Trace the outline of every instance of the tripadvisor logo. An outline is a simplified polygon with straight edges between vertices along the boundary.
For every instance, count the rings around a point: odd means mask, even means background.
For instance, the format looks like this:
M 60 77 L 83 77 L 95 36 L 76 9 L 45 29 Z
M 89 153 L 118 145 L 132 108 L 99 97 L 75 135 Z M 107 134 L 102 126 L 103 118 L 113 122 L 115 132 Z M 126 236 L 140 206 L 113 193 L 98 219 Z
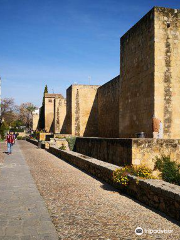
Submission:
M 141 227 L 137 227 L 135 230 L 136 235 L 142 235 L 143 233 L 143 229 Z

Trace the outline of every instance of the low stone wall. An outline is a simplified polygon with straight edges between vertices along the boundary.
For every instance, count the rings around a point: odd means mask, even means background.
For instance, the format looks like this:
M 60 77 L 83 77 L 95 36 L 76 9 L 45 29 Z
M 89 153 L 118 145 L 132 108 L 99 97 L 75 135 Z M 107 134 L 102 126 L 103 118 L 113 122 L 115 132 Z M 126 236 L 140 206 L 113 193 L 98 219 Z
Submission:
M 149 139 L 145 138 L 141 139 L 122 139 L 118 138 L 114 139 L 110 138 L 84 138 L 78 137 L 76 140 L 74 151 L 106 162 L 112 163 L 119 166 L 126 165 L 144 165 L 152 169 L 154 168 L 154 161 L 157 156 L 166 155 L 170 155 L 172 161 L 177 161 L 175 162 L 180 163 L 180 140 L 172 139 Z
M 18 136 L 21 137 L 27 137 L 29 135 L 25 132 L 17 132 Z
M 74 150 L 75 151 L 82 154 L 101 160 L 107 162 L 120 166 L 128 164 L 132 164 L 132 139 L 124 139 L 104 138 L 85 138 L 77 137 L 76 140 Z
M 27 141 L 37 146 L 38 146 L 38 141 L 34 139 L 26 138 L 26 142 Z M 41 148 L 44 149 L 45 149 L 45 143 L 41 143 Z
M 95 159 L 81 154 L 76 152 L 59 150 L 55 147 L 49 147 L 48 151 L 58 157 L 84 170 L 89 173 L 90 173 L 107 182 L 120 190 L 125 193 L 144 203 L 149 206 L 159 210 L 165 213 L 169 216 L 175 219 L 180 221 L 180 186 L 178 186 L 159 180 L 150 179 L 146 180 L 138 179 L 137 177 L 129 175 L 129 185 L 125 187 L 118 185 L 113 182 L 113 171 L 119 167 L 115 165 Z
M 51 138 L 49 142 L 50 142 L 50 145 L 53 145 L 57 147 L 57 148 L 64 147 L 65 147 L 65 150 L 69 150 L 68 141 L 67 143 L 66 139 Z
M 38 141 L 34 139 L 26 138 L 26 142 L 27 141 L 37 146 L 38 146 Z
M 132 150 L 132 163 L 136 165 L 142 164 L 152 169 L 154 168 L 154 160 L 158 157 L 162 156 L 163 155 L 170 155 L 171 160 L 176 162 L 180 165 L 180 140 L 174 139 L 148 139 L 144 138 L 146 139 L 133 139 Z
M 50 133 L 39 133 L 38 136 L 37 136 L 40 141 L 48 141 L 51 139 L 49 138 L 53 138 L 54 135 Z

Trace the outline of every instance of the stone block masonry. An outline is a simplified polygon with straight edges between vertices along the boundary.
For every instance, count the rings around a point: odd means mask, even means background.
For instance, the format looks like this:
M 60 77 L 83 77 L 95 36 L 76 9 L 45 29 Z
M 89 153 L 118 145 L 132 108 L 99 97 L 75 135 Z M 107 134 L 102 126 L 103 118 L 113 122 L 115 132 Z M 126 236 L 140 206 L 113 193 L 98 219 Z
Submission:
M 119 101 L 119 137 L 124 138 L 135 137 L 135 134 L 139 132 L 145 132 L 147 138 L 152 137 L 152 116 L 154 115 L 162 121 L 165 139 L 180 139 L 180 111 L 179 107 L 180 99 L 180 89 L 178 86 L 180 79 L 180 10 L 157 7 L 155 7 L 148 13 L 121 38 L 121 63 L 120 65 L 121 79 Z
M 136 137 L 136 133 L 141 132 L 145 132 L 147 137 L 152 138 L 152 116 L 154 113 L 154 57 L 154 9 L 148 13 L 126 33 L 121 38 L 120 71 L 121 79 L 119 101 L 119 138 L 132 138 Z
M 59 133 L 61 134 L 66 133 L 66 99 L 59 97 L 55 97 L 54 104 L 54 133 Z
M 56 121 L 58 117 L 59 119 L 59 114 L 57 117 L 58 109 L 60 108 L 58 103 L 57 105 L 58 98 L 59 100 L 60 98 L 62 103 L 63 102 L 62 106 L 63 110 L 61 111 L 61 115 L 63 115 L 63 116 L 61 116 L 63 122 L 64 116 L 64 100 L 65 101 L 62 95 L 60 94 L 52 94 L 46 93 L 45 95 L 44 112 L 44 116 L 45 128 L 46 132 L 54 132 L 54 127 L 56 127 L 57 129 L 57 123 L 58 122 L 54 123 L 55 119 L 54 120 L 55 113 L 56 115 Z M 58 128 L 60 128 L 61 130 L 61 126 L 64 124 L 59 122 L 61 121 L 59 120 Z M 56 101 L 56 105 L 55 103 Z M 58 105 L 58 107 L 56 106 Z M 56 110 L 56 113 L 55 112 Z
M 30 139 L 28 138 L 25 140 L 35 145 L 36 146 L 38 146 L 38 141 L 34 139 Z M 41 145 L 40 145 L 42 149 L 45 149 L 45 143 L 41 143 Z
M 119 113 L 119 107 L 120 81 L 120 77 L 119 75 L 113 79 L 105 84 L 98 88 L 98 130 L 99 132 L 98 136 L 101 137 L 106 137 L 110 138 L 112 137 L 114 138 L 119 137 L 119 116 L 118 111 Z
M 179 88 L 180 77 L 180 10 L 159 7 L 155 7 L 146 14 L 146 15 L 121 37 L 120 44 L 120 75 L 101 86 L 87 85 L 71 85 L 67 90 L 67 110 L 65 110 L 65 99 L 55 105 L 55 112 L 54 109 L 54 100 L 57 94 L 45 94 L 45 128 L 47 132 L 52 131 L 54 125 L 55 132 L 87 137 L 128 138 L 133 138 L 137 137 L 137 133 L 145 132 L 145 138 L 153 138 L 152 121 L 153 114 L 162 121 L 163 129 L 163 139 L 180 139 L 180 86 Z
M 129 175 L 130 181 L 128 187 L 122 187 L 118 185 L 113 182 L 113 171 L 118 168 L 118 166 L 98 160 L 75 152 L 69 151 L 63 151 L 58 149 L 54 147 L 50 147 L 48 150 L 49 152 L 62 159 L 95 176 L 103 180 L 112 185 L 121 191 L 133 197 L 143 203 L 158 210 L 163 212 L 169 216 L 179 221 L 180 221 L 180 187 L 160 180 L 156 180 L 150 179 L 146 180 L 138 179 L 137 177 Z
M 116 139 L 110 138 L 83 138 L 77 137 L 74 150 L 79 153 L 107 162 L 120 166 L 127 165 L 144 165 L 152 169 L 154 168 L 155 158 L 163 155 L 170 155 L 172 161 L 175 161 L 180 164 L 180 140 L 164 139 L 120 139 L 114 138 Z
M 97 90 L 100 86 L 90 85 L 71 85 L 67 90 L 67 114 L 66 129 L 66 133 L 78 136 L 98 136 L 98 109 L 97 94 Z
M 154 74 L 155 82 L 155 114 L 159 116 L 160 119 L 162 119 L 164 127 L 164 138 L 180 138 L 180 107 L 179 109 L 180 101 L 180 89 L 179 85 L 180 79 L 180 10 L 174 9 L 163 8 L 155 7 L 154 10 L 154 17 L 155 15 L 154 26 L 155 38 L 154 44 L 155 60 L 154 64 L 155 68 Z

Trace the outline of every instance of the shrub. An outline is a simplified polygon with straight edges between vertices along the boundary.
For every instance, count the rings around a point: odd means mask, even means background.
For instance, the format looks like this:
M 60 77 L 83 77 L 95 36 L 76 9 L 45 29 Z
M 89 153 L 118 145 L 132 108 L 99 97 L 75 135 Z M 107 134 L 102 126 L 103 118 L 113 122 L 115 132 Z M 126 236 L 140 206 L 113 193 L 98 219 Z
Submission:
M 122 185 L 127 186 L 129 182 L 129 179 L 127 175 L 128 175 L 127 168 L 125 167 L 124 168 L 118 169 L 116 169 L 113 173 L 113 181 L 117 183 Z
M 18 129 L 14 128 L 11 128 L 10 131 L 12 132 L 16 132 L 16 133 L 20 132 L 24 132 L 24 129 L 20 129 L 16 128 Z
M 17 135 L 17 140 L 26 140 L 26 137 L 18 136 Z
M 136 169 L 138 170 L 135 170 L 135 175 L 141 178 L 147 178 L 145 179 L 153 178 L 152 174 L 152 170 L 151 170 L 148 168 L 144 166 L 141 166 Z
M 58 148 L 61 150 L 66 150 L 66 147 L 63 143 L 62 146 Z
M 0 136 L 3 141 L 5 138 L 5 136 L 9 128 L 6 122 L 3 122 L 0 127 Z
M 161 176 L 163 180 L 168 182 L 171 183 L 175 184 L 180 185 L 180 174 L 179 169 L 180 171 L 180 167 L 176 162 L 172 162 L 169 156 L 162 155 L 161 157 L 156 157 L 155 165 L 155 169 L 159 169 L 157 170 L 161 171 Z
M 116 169 L 113 173 L 113 181 L 117 183 L 122 185 L 127 186 L 129 182 L 128 174 L 134 175 L 138 177 L 138 178 L 149 179 L 154 179 L 154 176 L 152 174 L 152 170 L 151 170 L 145 166 L 141 165 L 143 166 L 126 166 L 120 169 Z
M 63 136 L 57 136 L 54 138 L 61 139 L 65 139 L 65 137 Z
M 72 152 L 73 151 L 76 140 L 76 137 L 67 137 L 66 140 L 68 142 L 69 148 Z

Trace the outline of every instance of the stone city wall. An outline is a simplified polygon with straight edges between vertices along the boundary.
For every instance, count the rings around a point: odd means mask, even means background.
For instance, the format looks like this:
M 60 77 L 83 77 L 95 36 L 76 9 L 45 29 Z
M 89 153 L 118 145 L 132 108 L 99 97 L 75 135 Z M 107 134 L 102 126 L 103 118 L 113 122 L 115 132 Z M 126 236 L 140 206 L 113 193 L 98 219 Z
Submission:
M 180 139 L 180 111 L 179 107 L 180 99 L 180 86 L 179 88 L 180 77 L 180 10 L 174 9 L 155 7 L 127 32 L 121 39 L 121 79 L 119 105 L 120 105 L 119 133 L 119 137 L 135 137 L 136 132 L 145 132 L 147 138 L 152 136 L 152 116 L 153 114 L 161 120 L 163 124 L 164 139 Z
M 90 85 L 71 85 L 67 90 L 67 128 L 66 133 L 78 136 L 97 136 L 98 132 L 98 111 L 97 94 L 97 90 L 100 86 Z
M 64 124 L 66 128 L 63 133 L 79 136 L 98 137 L 106 137 L 135 138 L 137 133 L 144 132 L 146 138 L 153 138 L 152 127 L 152 118 L 154 114 L 158 118 L 162 121 L 165 139 L 180 139 L 180 110 L 179 106 L 180 100 L 180 86 L 179 88 L 180 77 L 180 10 L 155 7 L 121 37 L 120 70 L 120 75 L 102 86 L 84 85 L 72 85 L 67 90 L 67 112 Z M 55 133 L 59 131 L 61 127 L 58 124 L 58 116 L 54 118 L 53 103 L 55 94 L 45 94 L 45 127 L 47 131 L 51 131 L 54 119 L 56 127 Z
M 66 133 L 65 119 L 66 115 L 66 99 L 57 97 L 55 98 L 54 107 L 54 133 L 59 133 L 61 134 Z
M 119 97 L 120 91 L 119 93 L 120 85 L 120 77 L 119 75 L 113 79 L 105 84 L 98 88 L 98 132 L 99 130 L 98 136 L 101 137 L 106 137 L 110 138 L 112 137 L 114 138 L 119 137 Z
M 54 130 L 55 126 L 57 131 L 57 127 L 58 127 L 59 128 L 61 129 L 61 127 L 63 124 L 61 123 L 63 120 L 65 114 L 66 108 L 64 107 L 65 103 L 65 101 L 64 97 L 60 94 L 52 94 L 46 93 L 45 95 L 44 102 L 45 100 L 44 107 L 44 113 L 45 131 L 48 132 L 54 132 L 55 128 Z M 56 99 L 59 99 L 59 101 L 62 101 L 60 105 L 59 104 L 58 100 L 54 100 Z M 58 126 L 57 125 L 57 119 L 59 119 L 59 123 Z M 55 115 L 56 117 L 56 124 L 55 121 Z M 58 115 L 61 113 L 61 116 Z M 62 109 L 59 108 L 62 107 Z
M 39 113 L 36 112 L 32 114 L 33 119 L 32 120 L 33 124 L 32 128 L 34 131 L 38 128 L 39 118 Z
M 75 144 L 74 151 L 106 162 L 112 163 L 119 166 L 128 165 L 144 165 L 152 169 L 154 168 L 155 158 L 164 155 L 170 155 L 172 161 L 177 161 L 175 162 L 180 163 L 180 140 L 164 139 L 120 139 L 114 138 L 116 139 L 110 138 L 80 138 L 78 137 Z
M 123 36 L 121 38 L 121 49 L 120 74 L 121 82 L 120 86 L 119 107 L 119 138 L 131 138 L 136 137 L 136 133 L 142 132 L 146 132 L 146 137 L 152 137 L 152 116 L 154 113 L 154 10 L 152 10 L 146 15 Z
M 154 9 L 155 19 L 155 114 L 160 118 L 163 123 L 164 129 L 164 138 L 172 138 L 176 139 L 180 138 L 180 107 L 179 109 L 180 101 L 180 42 L 180 10 L 175 9 L 161 8 L 157 7 Z
M 112 139 L 106 138 L 81 138 L 77 137 L 75 142 L 74 151 L 88 156 L 91 157 L 120 166 L 125 165 L 130 165 L 132 162 L 132 139 L 116 139 L 110 138 Z

